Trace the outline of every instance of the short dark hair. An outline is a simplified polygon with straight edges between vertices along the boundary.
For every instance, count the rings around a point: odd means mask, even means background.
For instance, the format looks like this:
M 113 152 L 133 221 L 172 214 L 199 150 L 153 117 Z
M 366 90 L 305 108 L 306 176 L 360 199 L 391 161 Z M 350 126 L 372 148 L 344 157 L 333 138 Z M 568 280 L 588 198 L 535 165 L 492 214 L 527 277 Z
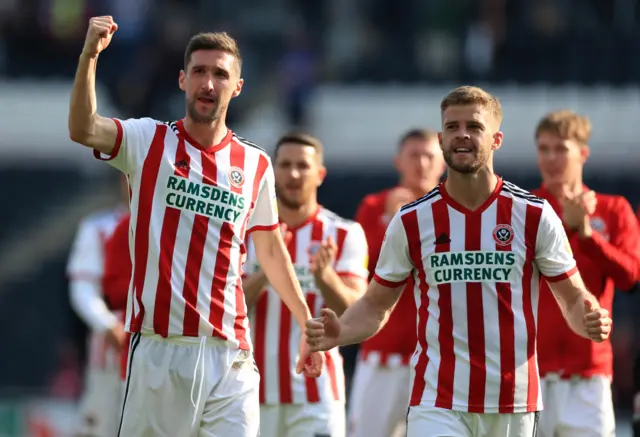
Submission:
M 191 59 L 193 52 L 200 50 L 218 50 L 232 55 L 237 59 L 238 72 L 240 72 L 242 67 L 242 59 L 237 41 L 225 32 L 210 32 L 206 33 L 202 32 L 195 35 L 189 41 L 185 50 L 184 59 L 184 68 L 186 69 Z
M 401 136 L 398 145 L 398 149 L 402 149 L 406 142 L 410 140 L 420 140 L 424 141 L 437 140 L 437 132 L 429 129 L 419 128 L 415 128 L 408 131 Z
M 283 144 L 294 144 L 296 145 L 313 147 L 315 149 L 319 162 L 322 163 L 324 155 L 324 148 L 322 142 L 317 138 L 307 133 L 294 131 L 295 132 L 290 132 L 284 135 L 277 141 L 274 152 L 274 158 L 276 158 L 278 151 Z

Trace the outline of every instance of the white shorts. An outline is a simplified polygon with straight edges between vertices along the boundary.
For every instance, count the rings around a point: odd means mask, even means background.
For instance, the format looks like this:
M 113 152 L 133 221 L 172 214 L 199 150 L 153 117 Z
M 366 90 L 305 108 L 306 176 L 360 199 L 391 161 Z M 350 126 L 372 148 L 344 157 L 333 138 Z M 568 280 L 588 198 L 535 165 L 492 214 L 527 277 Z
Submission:
M 560 379 L 555 375 L 549 375 L 541 381 L 544 409 L 541 413 L 540 418 L 538 436 L 543 437 L 615 437 L 615 418 L 613 406 L 610 379 L 603 376 L 598 376 L 587 379 Z
M 85 388 L 79 406 L 79 415 L 76 430 L 77 435 L 96 437 L 112 437 L 117 434 L 118 423 L 120 418 L 122 401 L 121 392 L 121 380 L 117 371 L 106 371 L 89 367 L 85 377 Z
M 536 437 L 536 430 L 538 419 L 538 413 L 486 414 L 462 412 L 433 407 L 419 406 L 414 406 L 409 408 L 406 437 Z
M 370 357 L 366 360 L 358 360 L 354 374 L 351 391 L 349 406 L 348 437 L 395 437 L 404 436 L 407 412 L 410 393 L 410 368 L 399 361 L 386 366 L 381 366 L 378 361 Z
M 297 404 L 260 405 L 260 437 L 345 437 L 346 428 L 345 419 L 345 406 L 343 401 L 334 401 L 330 403 Z
M 223 341 L 208 337 L 197 338 L 179 337 L 164 339 L 158 335 L 132 334 L 122 418 L 118 435 L 122 437 L 218 437 L 223 436 L 246 437 L 257 437 L 259 429 L 259 373 L 250 352 L 231 348 Z

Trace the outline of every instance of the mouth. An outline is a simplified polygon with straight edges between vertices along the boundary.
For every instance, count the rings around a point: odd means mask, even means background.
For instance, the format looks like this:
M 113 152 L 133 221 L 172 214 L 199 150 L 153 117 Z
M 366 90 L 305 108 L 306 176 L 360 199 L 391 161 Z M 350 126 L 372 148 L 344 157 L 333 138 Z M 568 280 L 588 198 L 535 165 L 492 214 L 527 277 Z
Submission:
M 212 105 L 215 103 L 215 99 L 207 97 L 198 97 L 197 100 L 199 102 L 208 105 Z
M 455 154 L 459 154 L 464 155 L 473 153 L 473 150 L 470 148 L 461 147 L 457 147 L 453 149 L 453 151 Z

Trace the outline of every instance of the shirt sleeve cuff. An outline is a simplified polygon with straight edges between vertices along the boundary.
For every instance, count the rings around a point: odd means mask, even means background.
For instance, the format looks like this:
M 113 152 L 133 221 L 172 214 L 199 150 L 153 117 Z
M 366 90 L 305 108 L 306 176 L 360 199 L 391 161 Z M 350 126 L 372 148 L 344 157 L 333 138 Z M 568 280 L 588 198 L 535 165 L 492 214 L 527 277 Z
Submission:
M 577 238 L 580 250 L 587 253 L 601 248 L 606 241 L 602 235 L 595 231 L 593 231 L 592 236 L 583 238 L 579 236 Z
M 578 272 L 577 266 L 575 266 L 571 268 L 571 269 L 564 273 L 558 275 L 552 276 L 545 276 L 546 281 L 552 283 L 567 279 L 572 276 L 576 273 Z
M 366 279 L 368 278 L 368 274 L 363 274 L 363 272 L 340 271 L 337 271 L 336 274 L 341 277 L 350 277 Z
M 279 225 L 280 224 L 276 223 L 272 225 L 257 225 L 253 226 L 246 231 L 247 235 L 255 231 L 273 231 L 277 229 L 278 229 Z
M 105 161 L 109 161 L 115 158 L 118 154 L 121 147 L 123 136 L 123 128 L 120 120 L 113 118 L 112 120 L 115 122 L 117 130 L 117 134 L 115 143 L 114 147 L 112 151 L 109 155 L 103 154 L 97 150 L 93 150 L 94 157 L 99 160 Z
M 373 280 L 386 287 L 392 288 L 396 288 L 403 285 L 407 283 L 408 277 L 403 280 L 398 282 L 392 281 L 387 280 L 382 278 L 376 274 L 374 274 Z

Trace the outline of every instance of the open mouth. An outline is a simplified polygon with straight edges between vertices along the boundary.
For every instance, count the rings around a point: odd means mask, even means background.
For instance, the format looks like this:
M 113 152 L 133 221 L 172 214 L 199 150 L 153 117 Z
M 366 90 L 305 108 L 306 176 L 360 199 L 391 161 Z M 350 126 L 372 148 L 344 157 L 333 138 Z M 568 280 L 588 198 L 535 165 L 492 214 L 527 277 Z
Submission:
M 202 97 L 198 97 L 197 100 L 202 103 L 207 104 L 214 104 L 215 102 L 216 101 L 212 98 Z
M 473 150 L 469 148 L 459 147 L 453 149 L 454 153 L 459 154 L 469 154 L 473 152 Z

